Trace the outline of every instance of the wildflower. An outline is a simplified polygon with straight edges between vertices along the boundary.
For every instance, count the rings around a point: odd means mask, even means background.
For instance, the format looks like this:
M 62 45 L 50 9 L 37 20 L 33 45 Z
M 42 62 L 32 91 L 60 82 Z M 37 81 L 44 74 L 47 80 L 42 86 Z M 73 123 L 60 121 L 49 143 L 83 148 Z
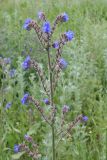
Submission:
M 32 48 L 30 48 L 30 52 L 32 52 Z
M 48 98 L 44 98 L 46 99 L 43 99 L 43 101 L 46 105 L 50 105 L 50 100 L 49 102 Z
M 52 32 L 51 31 L 50 23 L 47 21 L 45 22 L 44 22 L 43 26 L 42 30 L 43 28 L 43 32 L 48 33 Z
M 65 34 L 67 41 L 71 41 L 74 37 L 74 32 L 73 31 L 69 31 L 65 33 Z
M 10 64 L 11 63 L 11 59 L 9 58 L 4 58 L 4 63 L 6 64 Z
M 24 23 L 23 28 L 29 31 L 31 30 L 31 27 L 29 25 L 32 21 L 33 20 L 29 18 L 27 19 L 26 19 Z
M 31 59 L 30 56 L 27 56 L 23 63 L 22 64 L 23 69 L 28 69 L 30 66 Z
M 52 46 L 54 46 L 52 47 L 58 49 L 59 47 L 59 42 L 57 41 L 55 41 Z
M 30 94 L 25 94 L 21 100 L 22 105 L 23 104 L 27 104 L 28 99 L 29 95 Z
M 14 152 L 17 153 L 20 151 L 20 145 L 15 144 L 14 147 Z
M 87 116 L 83 116 L 82 119 L 84 122 L 88 121 L 88 117 Z
M 9 109 L 11 107 L 12 103 L 10 102 L 6 104 L 5 109 Z
M 63 114 L 68 112 L 70 108 L 68 107 L 70 106 L 64 105 L 62 109 L 63 113 Z
M 40 11 L 39 13 L 38 11 L 38 17 L 40 20 L 44 20 L 45 17 L 44 13 Z
M 11 78 L 13 78 L 15 74 L 16 70 L 15 69 L 11 69 L 9 74 Z
M 26 134 L 24 137 L 26 141 L 32 142 L 30 141 L 32 141 L 32 137 Z
M 65 13 L 63 13 L 62 16 L 62 20 L 63 22 L 67 22 L 69 19 L 68 15 Z
M 65 60 L 66 59 L 61 58 L 61 60 L 60 58 L 58 63 L 61 69 L 65 69 L 66 68 L 68 64 Z

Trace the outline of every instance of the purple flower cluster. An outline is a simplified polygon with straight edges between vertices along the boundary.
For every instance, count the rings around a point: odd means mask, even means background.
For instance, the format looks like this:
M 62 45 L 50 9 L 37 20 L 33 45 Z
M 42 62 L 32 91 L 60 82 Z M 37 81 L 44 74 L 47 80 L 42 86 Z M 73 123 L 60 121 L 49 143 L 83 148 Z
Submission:
M 6 64 L 10 64 L 11 63 L 11 59 L 9 58 L 4 58 L 4 63 Z
M 16 144 L 14 146 L 14 152 L 16 153 L 20 152 L 20 145 Z
M 28 100 L 29 94 L 25 94 L 21 100 L 22 105 L 23 104 L 27 104 Z
M 67 22 L 69 19 L 68 15 L 65 13 L 63 13 L 62 16 L 62 22 Z
M 23 63 L 22 64 L 23 69 L 26 69 L 30 68 L 31 60 L 30 56 L 27 56 Z
M 38 11 L 38 17 L 40 20 L 44 20 L 45 17 L 44 13 L 40 11 L 39 13 Z
M 26 141 L 31 142 L 32 141 L 32 137 L 26 134 L 24 137 Z
M 64 105 L 62 109 L 63 114 L 68 112 L 70 108 L 68 107 L 70 106 Z
M 71 41 L 74 37 L 74 32 L 69 30 L 69 31 L 65 33 L 65 34 L 67 41 Z
M 88 121 L 88 117 L 87 116 L 83 116 L 82 119 L 85 123 L 86 122 Z
M 59 47 L 59 42 L 57 41 L 55 41 L 52 46 L 54 46 L 52 47 L 58 49 Z
M 46 99 L 43 99 L 43 101 L 46 105 L 50 105 L 50 102 L 48 98 L 44 98 Z
M 48 33 L 52 32 L 51 31 L 50 22 L 46 21 L 46 23 L 45 21 L 42 28 L 43 32 Z
M 9 109 L 11 107 L 12 103 L 10 102 L 6 104 L 5 109 Z
M 31 18 L 27 18 L 24 23 L 23 28 L 26 30 L 30 31 L 31 29 L 32 28 L 28 25 L 32 22 L 32 19 Z
M 61 69 L 65 69 L 66 68 L 68 64 L 65 60 L 66 59 L 63 58 L 59 59 L 59 63 L 58 61 L 59 66 Z

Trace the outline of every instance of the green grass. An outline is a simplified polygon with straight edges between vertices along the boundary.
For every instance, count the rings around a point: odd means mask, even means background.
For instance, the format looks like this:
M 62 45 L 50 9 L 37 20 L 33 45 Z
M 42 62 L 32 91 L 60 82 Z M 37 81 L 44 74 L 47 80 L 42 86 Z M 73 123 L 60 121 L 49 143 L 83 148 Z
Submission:
M 43 98 L 42 89 L 40 89 L 37 75 L 33 71 L 23 72 L 20 66 L 24 58 L 21 53 L 26 50 L 25 56 L 29 52 L 29 48 L 33 48 L 32 55 L 38 61 L 45 64 L 46 68 L 46 57 L 33 31 L 27 32 L 22 29 L 23 22 L 28 17 L 35 19 L 37 19 L 37 12 L 42 9 L 46 14 L 51 24 L 57 15 L 63 12 L 67 12 L 70 18 L 69 22 L 60 25 L 59 24 L 55 34 L 54 39 L 57 39 L 59 35 L 65 31 L 70 29 L 75 32 L 75 39 L 65 47 L 64 46 L 63 56 L 69 63 L 67 70 L 63 73 L 61 75 L 59 82 L 59 86 L 55 94 L 55 102 L 59 110 L 65 103 L 71 107 L 70 115 L 66 118 L 71 122 L 77 114 L 83 113 L 90 118 L 86 126 L 78 126 L 74 129 L 71 137 L 66 140 L 64 139 L 59 145 L 57 149 L 57 160 L 107 160 L 107 84 L 107 0 L 42 0 L 38 1 L 30 0 L 0 0 L 0 55 L 4 57 L 11 57 L 12 61 L 12 66 L 6 66 L 7 72 L 5 75 L 3 73 L 2 67 L 0 67 L 0 77 L 1 75 L 0 84 L 1 89 L 0 92 L 0 127 L 1 125 L 0 134 L 0 160 L 11 160 L 11 156 L 13 153 L 13 148 L 14 144 L 23 142 L 23 137 L 30 129 L 30 132 L 34 138 L 40 145 L 41 152 L 47 154 L 48 158 L 43 158 L 40 160 L 51 160 L 50 155 L 51 150 L 50 145 L 51 138 L 49 133 L 50 129 L 44 125 L 38 113 L 31 104 L 27 108 L 21 105 L 20 100 L 26 90 L 33 94 L 38 99 Z M 17 69 L 15 78 L 11 79 L 8 75 L 8 70 L 13 67 Z M 6 103 L 12 101 L 12 107 L 7 111 L 4 110 Z M 19 159 L 23 160 L 26 159 L 24 156 Z M 31 160 L 28 156 L 27 160 Z M 3 79 L 4 75 L 5 79 Z

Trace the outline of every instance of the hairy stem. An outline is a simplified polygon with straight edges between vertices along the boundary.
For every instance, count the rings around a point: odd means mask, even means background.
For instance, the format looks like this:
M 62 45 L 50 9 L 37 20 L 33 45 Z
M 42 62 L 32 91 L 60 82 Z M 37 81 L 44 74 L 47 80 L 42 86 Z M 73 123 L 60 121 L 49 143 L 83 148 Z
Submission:
M 48 64 L 49 72 L 50 86 L 50 100 L 52 108 L 54 107 L 53 102 L 53 84 L 52 71 L 51 62 L 50 53 L 49 48 L 50 50 L 50 44 L 49 46 L 50 38 L 48 34 L 48 45 L 47 49 L 48 57 Z M 52 114 L 52 126 L 51 124 L 52 131 L 52 160 L 55 160 L 55 140 L 54 127 L 54 117 Z

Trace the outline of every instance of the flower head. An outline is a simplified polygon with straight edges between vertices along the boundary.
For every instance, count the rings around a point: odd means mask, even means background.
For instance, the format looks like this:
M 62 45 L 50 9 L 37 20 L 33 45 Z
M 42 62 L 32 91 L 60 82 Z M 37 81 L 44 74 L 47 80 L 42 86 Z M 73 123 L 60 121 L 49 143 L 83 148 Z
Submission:
M 11 59 L 9 58 L 4 58 L 4 63 L 6 64 L 10 64 L 11 63 Z
M 70 109 L 69 106 L 65 105 L 64 105 L 62 109 L 63 113 L 67 113 L 69 110 Z
M 11 107 L 12 103 L 10 102 L 6 104 L 5 109 L 9 109 Z
M 27 56 L 23 63 L 22 64 L 23 69 L 28 69 L 30 66 L 31 59 L 30 56 Z
M 48 98 L 44 98 L 46 99 L 43 99 L 43 101 L 46 105 L 50 105 L 50 102 Z
M 73 31 L 69 31 L 65 33 L 65 34 L 67 41 L 71 41 L 74 37 L 74 32 Z
M 45 17 L 44 13 L 40 11 L 39 13 L 38 11 L 38 17 L 40 20 L 44 20 L 45 18 Z
M 59 63 L 58 61 L 59 66 L 61 69 L 65 69 L 66 68 L 68 64 L 65 60 L 66 59 L 63 58 L 59 59 Z
M 26 30 L 30 31 L 31 29 L 32 28 L 28 25 L 32 22 L 32 19 L 31 18 L 27 18 L 24 23 L 23 28 Z
M 15 144 L 14 147 L 14 152 L 17 153 L 20 151 L 20 145 Z
M 88 117 L 87 116 L 83 116 L 82 119 L 84 122 L 88 121 Z
M 45 21 L 42 28 L 43 32 L 48 33 L 52 32 L 51 31 L 50 22 L 46 21 L 46 23 Z
M 52 46 L 54 46 L 52 47 L 58 49 L 59 47 L 59 42 L 57 41 L 55 41 Z
M 21 100 L 22 105 L 23 104 L 27 104 L 28 100 L 29 94 L 25 94 Z
M 32 141 L 32 137 L 26 134 L 24 137 L 26 141 L 32 142 L 30 141 Z
M 63 13 L 62 16 L 62 22 L 67 22 L 69 19 L 68 15 L 65 13 Z

